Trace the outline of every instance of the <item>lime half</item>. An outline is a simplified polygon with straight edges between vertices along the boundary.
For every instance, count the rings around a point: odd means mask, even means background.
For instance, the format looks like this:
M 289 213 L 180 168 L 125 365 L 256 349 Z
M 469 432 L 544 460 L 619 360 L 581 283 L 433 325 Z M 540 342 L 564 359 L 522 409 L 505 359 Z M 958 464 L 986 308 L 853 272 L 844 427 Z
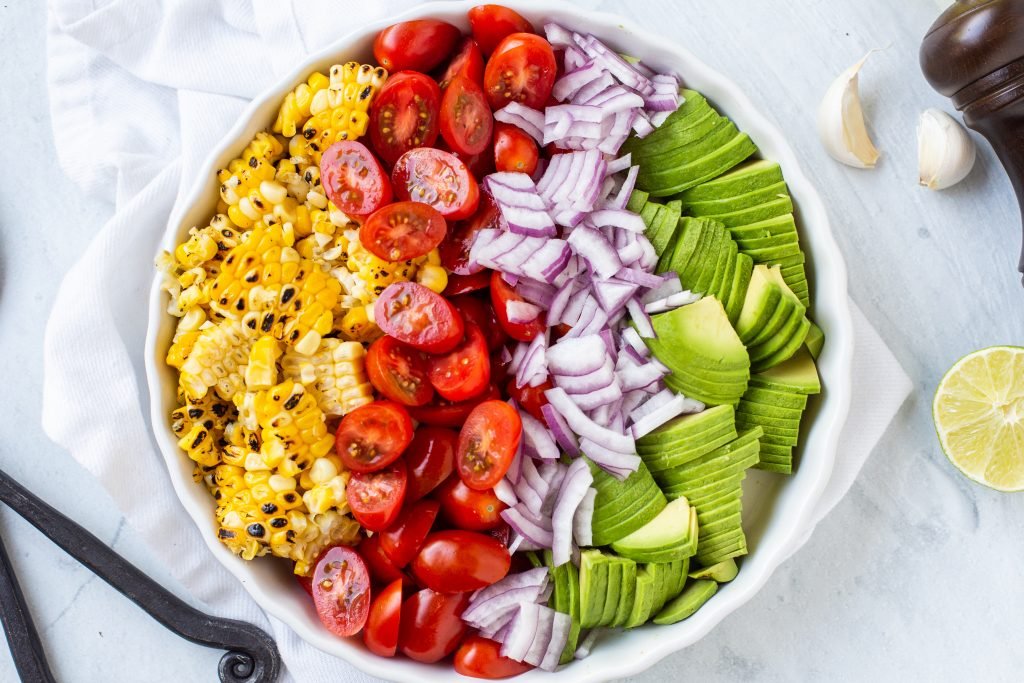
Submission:
M 938 387 L 933 404 L 933 415 L 941 445 L 950 461 L 969 478 L 988 487 L 1002 491 L 1024 491 L 1024 347 L 993 347 L 970 354 L 959 361 L 945 376 Z

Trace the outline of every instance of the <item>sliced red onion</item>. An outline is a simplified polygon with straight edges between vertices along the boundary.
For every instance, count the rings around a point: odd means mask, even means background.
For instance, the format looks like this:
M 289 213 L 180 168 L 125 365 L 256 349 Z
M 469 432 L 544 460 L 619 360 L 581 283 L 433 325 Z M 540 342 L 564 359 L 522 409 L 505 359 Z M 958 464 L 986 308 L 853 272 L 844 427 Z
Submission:
M 537 191 L 541 196 L 550 201 L 553 194 L 560 186 L 568 180 L 570 167 L 572 163 L 573 158 L 571 154 L 555 154 L 550 160 L 543 174 L 537 184 Z
M 608 205 L 612 208 L 621 209 L 625 209 L 635 186 L 639 171 L 639 166 L 632 166 L 629 170 L 626 178 L 620 188 L 614 200 Z
M 482 626 L 477 626 L 479 634 L 483 637 L 495 640 L 497 642 L 501 642 L 505 637 L 512 621 L 516 613 L 516 609 L 511 609 L 501 613 Z
M 564 48 L 575 46 L 574 33 L 552 21 L 544 25 L 545 35 L 548 41 L 552 46 Z
M 641 358 L 645 358 L 650 355 L 650 351 L 639 335 L 636 330 L 630 327 L 625 327 L 621 333 L 621 338 L 626 344 L 632 350 Z
M 573 619 L 567 614 L 555 610 L 552 617 L 553 622 L 550 639 L 547 649 L 542 659 L 537 665 L 540 669 L 550 672 L 556 671 L 569 637 Z
M 529 349 L 529 344 L 518 344 L 516 346 L 509 364 L 509 371 L 513 372 L 517 372 L 521 365 Z
M 577 34 L 573 34 L 573 38 L 581 50 L 604 67 L 618 80 L 623 84 L 644 96 L 648 96 L 654 92 L 654 86 L 650 79 L 593 36 L 582 37 Z
M 547 204 L 537 192 L 535 184 L 529 176 L 523 173 L 493 173 L 483 180 L 484 188 L 491 194 L 511 232 L 517 234 L 536 237 L 555 237 L 557 230 L 547 210 Z
M 581 410 L 587 411 L 620 400 L 622 396 L 622 391 L 616 382 L 607 386 L 588 393 L 580 394 L 573 394 L 572 399 Z
M 609 175 L 614 174 L 627 169 L 631 167 L 631 154 L 628 153 L 609 162 L 608 161 L 607 172 Z
M 612 277 L 621 269 L 622 265 L 614 249 L 601 232 L 584 226 L 574 229 L 568 238 L 567 242 L 574 251 L 586 259 L 591 269 L 598 278 L 605 279 Z
M 550 307 L 556 291 L 552 285 L 532 279 L 523 278 L 516 284 L 516 290 L 517 294 L 528 301 L 546 310 Z
M 542 312 L 541 308 L 535 304 L 524 301 L 519 301 L 511 299 L 506 302 L 506 315 L 510 323 L 519 324 L 524 324 L 531 323 L 537 319 Z
M 583 65 L 590 60 L 585 53 L 578 49 L 575 45 L 565 47 L 564 60 L 565 71 L 567 71 L 575 69 Z
M 539 472 L 544 479 L 548 482 L 549 487 L 548 494 L 545 499 L 541 512 L 545 518 L 550 519 L 552 514 L 565 477 L 568 470 L 568 467 L 558 462 L 548 460 L 542 463 Z
M 510 625 L 509 629 L 502 642 L 501 655 L 517 661 L 523 661 L 527 654 L 540 627 L 540 614 L 541 606 L 534 603 L 525 603 L 520 605 L 516 614 Z
M 516 101 L 511 101 L 504 107 L 494 112 L 494 120 L 516 126 L 532 137 L 540 145 L 543 139 L 544 113 L 528 107 Z
M 624 394 L 620 408 L 622 415 L 630 415 L 635 409 L 649 398 L 650 394 L 642 390 L 634 390 Z
M 661 277 L 637 268 L 630 267 L 621 269 L 615 276 L 616 279 L 624 282 L 631 283 L 646 288 L 658 286 L 662 281 Z
M 540 459 L 557 459 L 560 455 L 559 448 L 550 432 L 540 421 L 527 413 L 521 411 L 520 415 L 523 425 L 523 437 Z
M 581 88 L 575 95 L 574 100 L 583 103 L 593 99 L 615 85 L 615 81 L 611 74 L 604 72 L 597 78 L 593 80 Z
M 537 495 L 540 500 L 540 504 L 529 504 L 523 512 L 529 512 L 534 518 L 534 520 L 546 529 L 550 529 L 550 520 L 546 518 L 539 518 L 544 501 L 547 497 L 550 491 L 550 485 L 547 479 L 542 476 L 538 470 L 533 460 L 528 458 L 523 462 L 523 478 Z
M 513 614 L 523 604 L 537 604 L 550 583 L 546 573 L 541 582 L 534 582 L 532 575 L 515 584 L 502 585 L 501 591 L 485 596 L 475 595 L 462 615 L 462 620 L 473 627 L 496 631 L 505 623 L 501 618 L 508 614 Z M 530 574 L 535 570 L 507 576 L 506 579 Z M 492 586 L 504 584 L 504 579 Z
M 657 265 L 659 258 L 658 254 L 650 241 L 645 238 L 638 240 L 644 250 L 644 254 L 638 262 L 641 267 L 646 269 L 653 270 Z
M 603 70 L 597 63 L 591 60 L 579 67 L 567 72 L 559 79 L 555 83 L 552 90 L 553 97 L 559 101 L 567 101 L 578 93 L 580 89 L 602 76 Z M 543 128 L 543 120 L 540 127 Z
M 542 606 L 538 615 L 536 630 L 533 637 L 533 640 L 528 650 L 520 660 L 536 666 L 542 661 L 550 643 L 553 634 L 554 618 L 556 611 Z
M 672 295 L 683 291 L 682 285 L 678 276 L 675 272 L 671 271 L 657 275 L 662 280 L 658 284 L 654 286 L 640 298 L 641 302 L 645 304 L 668 297 Z
M 660 128 L 673 112 L 671 111 L 659 111 L 651 114 L 648 117 L 652 126 L 655 128 Z
M 574 515 L 573 522 L 573 535 L 576 544 L 580 546 L 592 546 L 592 519 L 596 497 L 596 490 L 590 487 L 586 492 Z
M 595 372 L 604 367 L 607 357 L 606 346 L 599 335 L 589 335 L 584 337 L 568 338 L 563 338 L 549 348 L 547 352 L 547 365 L 553 374 L 560 375 L 582 376 Z
M 618 357 L 618 351 L 614 333 L 611 328 L 604 328 L 598 333 L 604 343 L 609 357 L 614 362 L 616 362 Z
M 617 478 L 624 479 L 632 472 L 637 470 L 641 461 L 632 448 L 630 453 L 618 451 L 587 438 L 582 438 L 580 442 L 581 451 L 598 465 Z
M 573 521 L 576 511 L 585 497 L 593 481 L 589 467 L 583 459 L 576 459 L 569 467 L 560 489 L 552 515 L 553 540 L 552 551 L 553 566 L 559 566 L 570 561 L 573 532 Z
M 583 300 L 583 304 L 579 312 L 579 316 L 574 318 L 567 314 L 564 316 L 566 324 L 570 325 L 572 328 L 565 336 L 565 338 L 573 338 L 591 334 L 587 330 L 591 327 L 601 309 L 595 298 L 588 293 Z M 605 323 L 607 318 L 605 317 L 598 320 L 599 325 Z
M 611 407 L 609 404 L 605 404 L 589 412 L 588 416 L 597 424 L 604 427 L 609 427 L 611 420 Z
M 550 577 L 547 567 L 540 567 L 513 574 L 509 574 L 495 583 L 478 590 L 472 595 L 470 604 L 463 613 L 473 615 L 475 606 L 510 590 L 527 587 L 536 588 L 538 596 L 549 581 Z
M 557 443 L 561 449 L 571 456 L 576 457 L 579 453 L 579 445 L 577 439 L 564 419 L 553 406 L 546 404 L 541 407 L 541 411 L 550 430 Z
M 699 412 L 704 409 L 704 404 L 679 394 L 668 403 L 657 408 L 632 424 L 632 431 L 634 438 L 639 439 L 674 418 L 681 414 Z
M 603 629 L 595 628 L 586 633 L 579 642 L 578 646 L 574 654 L 574 659 L 581 660 L 587 658 Z
M 654 131 L 655 128 L 647 116 L 642 111 L 635 119 L 632 124 L 632 130 L 636 133 L 637 137 L 642 139 Z
M 617 373 L 619 383 L 623 392 L 627 392 L 643 388 L 660 379 L 664 376 L 663 370 L 653 363 L 647 363 L 647 364 L 625 369 Z
M 556 325 L 560 323 L 566 306 L 573 294 L 577 285 L 575 279 L 569 279 L 557 290 L 548 307 L 547 316 L 547 321 L 549 325 Z
M 650 318 L 644 310 L 643 306 L 639 303 L 637 299 L 631 299 L 627 304 L 627 308 L 641 338 L 652 338 L 656 337 L 652 322 Z
M 640 285 L 613 279 L 598 281 L 593 285 L 594 293 L 602 309 L 606 312 L 616 311 L 624 307 L 626 303 L 637 291 Z
M 643 233 L 646 228 L 642 218 L 637 214 L 625 210 L 613 209 L 603 209 L 592 212 L 588 217 L 588 221 L 596 227 L 612 226 L 638 233 Z
M 610 448 L 626 453 L 635 453 L 635 442 L 631 437 L 620 433 L 616 433 L 604 428 L 590 420 L 563 389 L 556 387 L 544 392 L 551 406 L 561 415 L 572 430 L 577 434 L 592 441 L 606 444 Z
M 599 307 L 593 313 L 588 322 L 575 327 L 566 334 L 567 337 L 582 335 L 588 335 L 597 333 L 602 329 L 612 324 L 609 314 Z
M 543 527 L 524 513 L 520 506 L 509 507 L 501 512 L 501 516 L 515 531 L 540 548 L 550 548 L 553 538 L 552 531 Z
M 615 382 L 616 376 L 614 369 L 614 364 L 607 357 L 605 363 L 597 370 L 582 376 L 564 375 L 554 374 L 553 383 L 573 395 L 575 401 L 576 396 L 586 394 L 606 388 Z
M 651 397 L 630 412 L 630 418 L 635 423 L 641 420 L 648 415 L 660 408 L 668 404 L 675 398 L 676 394 L 670 389 L 664 389 Z
M 702 298 L 701 295 L 688 291 L 683 291 L 658 300 L 652 301 L 644 306 L 644 310 L 649 314 L 655 314 L 668 311 L 697 302 Z
M 544 497 L 532 487 L 530 482 L 524 475 L 514 486 L 514 491 L 519 501 L 516 505 L 512 507 L 520 511 L 529 510 L 534 511 L 538 514 L 543 505 Z M 524 457 L 524 466 L 533 460 L 529 457 Z M 538 524 L 541 528 L 545 525 Z M 532 538 L 528 536 L 532 540 L 536 540 Z
M 493 488 L 496 497 L 505 504 L 510 507 L 514 506 L 519 502 L 514 490 L 513 484 L 506 478 L 502 478 Z
M 522 464 L 524 457 L 522 450 L 522 443 L 520 440 L 520 444 L 505 476 L 512 484 L 516 484 L 521 478 L 522 468 Z

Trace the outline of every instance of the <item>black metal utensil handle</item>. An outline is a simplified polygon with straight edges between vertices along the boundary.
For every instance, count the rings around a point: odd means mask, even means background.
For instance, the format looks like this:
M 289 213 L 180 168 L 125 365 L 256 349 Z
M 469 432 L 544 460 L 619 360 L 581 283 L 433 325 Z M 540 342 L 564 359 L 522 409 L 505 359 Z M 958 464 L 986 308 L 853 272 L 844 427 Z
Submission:
M 48 664 L 42 645 L 2 540 L 0 540 L 0 622 L 3 626 L 15 666 L 20 678 L 23 682 L 39 683 L 56 683 Z
M 218 673 L 223 683 L 273 683 L 280 675 L 282 664 L 276 644 L 268 634 L 254 625 L 241 621 L 210 616 L 192 607 L 167 590 L 119 555 L 88 531 L 63 515 L 16 482 L 4 471 L 0 469 L 0 499 L 66 552 L 136 604 L 165 627 L 187 640 L 201 645 L 228 650 L 219 662 Z M 0 578 L 0 608 L 6 627 L 7 617 L 24 620 L 28 615 L 23 599 L 8 600 L 2 592 L 7 583 Z M 31 647 L 38 656 L 42 656 L 42 649 L 34 628 L 30 627 L 19 641 L 18 647 Z M 17 590 L 15 579 L 12 586 Z

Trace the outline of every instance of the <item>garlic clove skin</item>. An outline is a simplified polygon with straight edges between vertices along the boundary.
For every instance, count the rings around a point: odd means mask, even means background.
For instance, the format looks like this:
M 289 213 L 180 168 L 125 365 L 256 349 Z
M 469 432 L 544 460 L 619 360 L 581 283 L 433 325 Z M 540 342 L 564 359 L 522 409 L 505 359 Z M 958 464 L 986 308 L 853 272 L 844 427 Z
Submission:
M 857 168 L 874 168 L 881 155 L 874 145 L 866 128 L 859 92 L 859 72 L 872 52 L 869 52 L 865 57 L 842 73 L 829 87 L 819 106 L 817 121 L 819 135 L 824 146 L 832 158 L 844 164 Z
M 932 108 L 924 111 L 920 117 L 917 130 L 918 142 L 919 179 L 921 185 L 932 190 L 943 190 L 960 182 L 969 174 L 975 164 L 977 153 L 976 146 L 964 127 L 948 114 L 940 110 Z

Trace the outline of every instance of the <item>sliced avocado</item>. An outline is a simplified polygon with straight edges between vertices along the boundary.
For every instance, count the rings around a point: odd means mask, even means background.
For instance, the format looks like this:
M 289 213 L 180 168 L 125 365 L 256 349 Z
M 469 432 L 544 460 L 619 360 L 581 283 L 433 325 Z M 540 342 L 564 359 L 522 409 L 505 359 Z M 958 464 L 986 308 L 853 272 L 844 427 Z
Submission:
M 622 574 L 619 604 L 615 619 L 610 625 L 614 627 L 623 627 L 628 621 L 632 613 L 636 595 L 637 573 L 637 564 L 631 560 L 620 558 L 622 565 Z
M 689 287 L 687 282 L 683 280 L 683 286 L 705 295 L 712 292 L 711 286 L 715 277 L 715 269 L 721 257 L 722 251 L 728 249 L 728 244 L 731 240 L 722 225 L 709 221 L 709 228 L 712 232 L 712 243 L 707 254 L 699 265 L 696 279 L 691 282 Z
M 684 205 L 688 214 L 698 216 L 711 216 L 730 213 L 754 207 L 777 200 L 782 197 L 789 197 L 785 182 L 779 182 L 736 195 L 724 196 L 718 199 L 695 201 L 684 200 L 685 192 L 678 198 Z
M 787 244 L 763 248 L 758 248 L 750 249 L 744 248 L 745 253 L 749 253 L 755 261 L 761 263 L 775 263 L 782 258 L 796 255 L 802 253 L 798 243 L 791 243 Z
M 641 455 L 648 467 L 659 484 L 664 483 L 663 472 L 680 467 L 693 460 L 702 456 L 708 452 L 735 440 L 737 433 L 734 425 L 726 425 L 718 429 L 714 435 L 709 435 L 705 441 L 690 449 L 676 448 L 659 455 Z
M 652 574 L 654 587 L 651 615 L 652 616 L 660 610 L 667 600 L 667 596 L 671 585 L 671 581 L 669 575 L 669 566 L 664 563 L 648 563 L 643 566 Z
M 782 291 L 768 275 L 768 269 L 761 265 L 754 267 L 744 304 L 736 325 L 737 332 L 741 340 L 745 338 L 749 339 L 755 337 L 759 332 L 772 318 L 779 306 L 783 296 Z
M 752 376 L 751 381 L 752 386 L 803 394 L 815 394 L 820 393 L 821 387 L 816 368 L 809 352 L 804 351 L 797 351 L 791 359 L 771 369 Z
M 711 390 L 700 384 L 691 381 L 681 375 L 669 375 L 664 378 L 667 387 L 677 392 L 711 406 L 726 405 L 736 405 L 745 389 L 745 385 L 741 385 L 735 389 Z
M 599 625 L 604 626 L 609 626 L 613 623 L 617 616 L 622 586 L 624 563 L 617 557 L 606 555 L 608 571 L 608 581 L 606 589 L 607 592 Z
M 719 146 L 711 153 L 677 168 L 671 176 L 651 181 L 659 185 L 658 190 L 652 189 L 651 194 L 658 196 L 666 196 L 674 194 L 717 176 L 757 152 L 757 148 L 747 134 L 740 133 L 727 143 Z
M 773 186 L 784 181 L 781 168 L 777 162 L 764 160 L 754 160 L 743 164 L 716 178 L 695 187 L 681 194 L 680 198 L 685 202 L 714 201 L 722 198 L 740 196 L 767 187 Z
M 661 341 L 686 354 L 695 354 L 707 367 L 725 369 L 746 368 L 749 359 L 746 349 L 730 324 L 721 303 L 711 297 L 706 297 L 695 303 L 664 313 L 653 316 L 652 323 L 660 340 L 646 340 L 649 345 L 651 341 Z M 651 351 L 658 355 L 657 349 Z
M 608 559 L 598 550 L 586 550 L 581 552 L 579 575 L 580 593 L 580 623 L 582 628 L 592 628 L 600 624 L 608 591 Z
M 644 152 L 640 157 L 644 160 L 640 164 L 637 181 L 638 185 L 645 189 L 650 186 L 657 187 L 667 179 L 673 178 L 675 174 L 691 160 L 699 159 L 711 154 L 740 133 L 734 123 L 727 118 L 719 116 L 710 120 L 710 126 L 706 121 L 685 130 L 678 130 L 674 133 L 671 143 L 659 148 L 653 153 Z M 673 193 L 660 193 L 649 190 L 653 196 L 666 196 Z M 652 138 L 653 134 L 644 140 Z
M 692 615 L 701 607 L 717 592 L 718 584 L 711 580 L 697 580 L 690 583 L 681 594 L 668 603 L 654 618 L 654 623 L 663 625 L 676 623 L 685 619 Z
M 729 169 L 757 150 L 746 135 L 740 132 L 733 122 L 723 117 L 715 125 L 708 134 L 697 140 L 680 140 L 680 145 L 669 151 L 644 157 L 648 166 L 642 165 L 638 177 L 638 185 L 655 196 L 669 196 L 703 182 L 710 171 L 723 163 L 720 159 L 730 158 L 742 148 L 744 154 L 738 161 L 729 163 Z M 687 186 L 675 189 L 680 183 Z M 737 145 L 745 139 L 747 144 Z
M 743 226 L 774 218 L 791 214 L 794 209 L 792 201 L 788 195 L 782 195 L 764 203 L 724 213 L 714 214 L 702 214 L 719 222 L 727 227 L 738 226 Z
M 708 536 L 735 528 L 741 528 L 742 524 L 741 517 L 741 513 L 735 513 L 706 523 L 702 526 L 701 531 Z
M 727 314 L 731 324 L 736 325 L 742 310 L 752 275 L 753 267 L 753 261 L 749 255 L 740 252 L 736 258 L 736 266 L 730 292 L 726 306 Z
M 753 251 L 757 251 L 769 248 L 791 245 L 797 243 L 796 233 L 788 234 L 782 233 L 780 234 L 751 237 L 734 238 L 742 249 L 747 252 Z
M 812 357 L 817 360 L 823 348 L 825 339 L 824 334 L 819 326 L 812 322 L 805 343 Z
M 666 487 L 665 491 L 667 496 L 684 495 L 698 511 L 708 505 L 712 505 L 717 501 L 730 496 L 735 500 L 741 499 L 742 494 L 741 483 L 746 476 L 745 470 L 724 478 L 717 478 L 701 487 L 695 488 L 688 483 L 681 484 L 674 487 Z
M 771 417 L 759 414 L 752 414 L 748 412 L 740 411 L 736 413 L 739 419 L 746 424 L 752 423 L 764 427 L 771 427 L 799 432 L 800 424 L 800 419 Z
M 678 242 L 676 248 L 667 264 L 667 269 L 674 270 L 679 276 L 684 288 L 691 287 L 698 277 L 702 266 L 706 261 L 708 253 L 716 242 L 716 236 L 711 223 L 702 219 L 682 217 L 679 224 L 679 229 L 683 231 L 682 239 Z
M 641 214 L 643 209 L 647 203 L 649 197 L 648 193 L 634 188 L 630 196 L 625 209 L 634 213 Z
M 778 343 L 778 337 L 785 329 L 787 324 L 794 328 L 803 316 L 804 310 L 795 296 L 781 296 L 775 308 L 770 317 L 763 321 L 760 327 L 756 327 L 742 335 L 741 338 L 748 349 L 748 353 L 759 348 L 761 344 L 774 342 Z M 789 337 L 785 337 L 782 341 L 784 343 Z
M 713 267 L 713 276 L 708 288 L 708 294 L 716 297 L 722 303 L 724 308 L 727 302 L 727 294 L 723 295 L 723 285 L 728 277 L 729 282 L 725 289 L 731 288 L 731 281 L 732 273 L 735 268 L 735 260 L 738 253 L 738 245 L 723 231 L 724 239 L 723 248 L 719 251 L 718 259 Z
M 596 493 L 592 523 L 593 544 L 597 546 L 606 545 L 638 529 L 655 517 L 667 504 L 667 500 L 655 483 L 646 466 L 641 462 L 639 468 L 624 481 L 620 481 L 605 472 L 593 462 L 588 461 L 593 476 Z M 635 507 L 629 508 L 628 514 L 621 513 L 628 501 L 635 501 Z
M 728 227 L 729 231 L 733 238 L 742 244 L 744 240 L 756 239 L 780 235 L 788 236 L 794 241 L 798 241 L 798 232 L 793 215 L 789 214 L 745 225 Z
M 722 271 L 722 276 L 717 288 L 713 293 L 716 298 L 721 302 L 728 315 L 730 308 L 730 300 L 738 267 L 738 247 L 734 241 L 730 239 L 730 247 L 729 251 L 730 255 Z
M 755 361 L 760 362 L 777 355 L 784 349 L 793 345 L 797 347 L 803 345 L 810 324 L 805 315 L 805 308 L 794 300 L 794 308 L 790 311 L 790 315 L 777 330 L 774 335 L 761 341 L 748 343 L 748 351 L 753 366 Z
M 799 421 L 804 413 L 804 407 L 787 407 L 762 403 L 750 400 L 745 396 L 737 409 L 746 413 L 756 415 L 762 415 L 773 418 L 794 420 Z
M 664 252 L 667 247 L 672 241 L 679 222 L 680 212 L 666 206 L 657 205 L 659 210 L 649 217 L 641 214 L 646 226 L 645 235 L 659 255 Z M 648 206 L 656 205 L 649 202 Z
M 761 388 L 762 387 L 751 387 L 744 396 L 744 401 L 765 406 L 769 405 L 786 408 L 802 410 L 807 406 L 808 398 L 805 394 L 797 394 L 792 392 Z
M 798 329 L 793 333 L 788 342 L 777 351 L 769 356 L 757 359 L 756 367 L 752 362 L 752 369 L 759 372 L 770 369 L 788 360 L 798 351 L 803 347 L 810 328 L 810 321 L 805 317 L 801 317 Z
M 690 564 L 692 558 L 687 558 L 681 561 L 671 563 L 670 568 L 670 574 L 675 580 L 671 584 L 667 593 L 667 600 L 675 598 L 684 589 Z
M 623 627 L 628 629 L 637 627 L 647 622 L 651 615 L 654 598 L 654 578 L 646 568 L 637 567 L 635 593 L 631 612 Z
M 732 423 L 734 419 L 732 407 L 723 406 L 707 409 L 699 413 L 684 415 L 673 419 L 646 435 L 637 440 L 637 449 L 649 445 L 670 444 L 693 435 L 699 434 L 717 425 Z
M 692 511 L 686 499 L 680 498 L 669 503 L 655 518 L 639 529 L 613 543 L 610 548 L 621 556 L 642 562 L 656 561 L 651 556 L 661 558 L 670 555 L 660 561 L 681 560 L 696 553 L 697 535 L 697 525 L 696 512 Z

